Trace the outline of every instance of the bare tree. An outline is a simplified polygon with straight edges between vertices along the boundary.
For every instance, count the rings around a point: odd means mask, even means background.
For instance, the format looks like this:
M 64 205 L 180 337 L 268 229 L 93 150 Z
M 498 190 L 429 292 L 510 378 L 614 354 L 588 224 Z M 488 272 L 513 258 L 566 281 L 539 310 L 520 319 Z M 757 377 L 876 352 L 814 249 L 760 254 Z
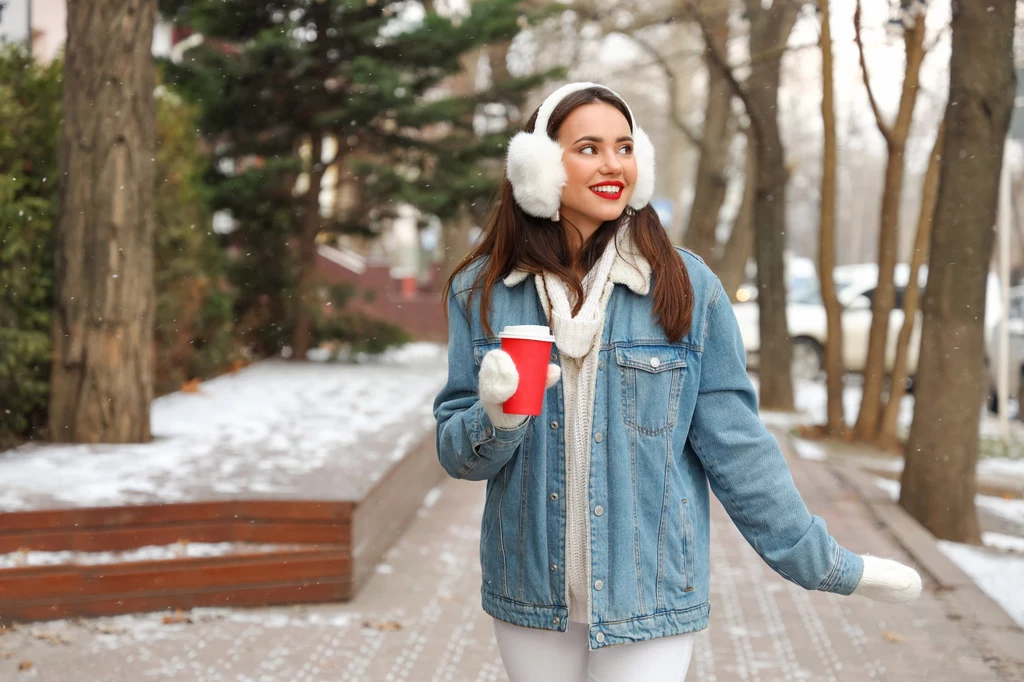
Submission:
M 151 48 L 156 12 L 156 0 L 92 0 L 68 3 L 62 125 L 60 143 L 61 182 L 59 215 L 56 232 L 56 295 L 49 423 L 50 440 L 62 442 L 144 442 L 150 439 L 149 409 L 153 394 L 153 332 L 155 305 L 153 273 L 153 202 L 155 138 L 154 71 Z
M 737 292 L 746 275 L 746 265 L 752 253 L 754 240 L 753 212 L 757 183 L 757 165 L 756 150 L 752 132 L 749 127 L 745 130 L 746 140 L 743 192 L 739 209 L 734 219 L 732 228 L 720 260 L 715 264 L 714 268 L 731 300 L 735 302 Z
M 944 124 L 940 124 L 930 157 L 923 184 L 921 204 L 907 287 L 904 298 L 904 320 L 898 337 L 889 397 L 884 407 L 878 440 L 880 445 L 888 449 L 898 449 L 898 436 L 897 432 L 899 405 L 905 392 L 905 384 L 908 374 L 907 361 L 912 333 L 916 324 L 920 297 L 919 272 L 928 252 L 938 191 L 939 173 L 945 129 Z
M 730 143 L 734 133 L 735 123 L 732 113 L 732 92 L 722 68 L 705 50 L 704 60 L 707 71 L 707 92 L 702 141 L 693 198 L 683 244 L 702 257 L 707 263 L 712 264 L 716 243 L 716 231 L 728 184 L 727 169 L 729 161 Z M 730 1 L 726 0 L 702 0 L 699 5 L 708 29 L 707 34 L 716 41 L 715 48 L 720 54 L 725 52 L 729 34 Z
M 958 2 L 953 5 L 949 98 L 944 117 L 945 134 L 923 310 L 922 339 L 915 412 L 902 477 L 900 504 L 937 537 L 960 542 L 981 542 L 974 504 L 980 411 L 985 389 L 983 316 L 987 276 L 994 243 L 994 224 L 1004 144 L 1012 110 L 1015 87 L 1013 58 L 1014 0 L 990 0 L 986 2 Z
M 878 255 L 878 280 L 872 304 L 872 317 L 865 368 L 862 401 L 854 432 L 856 438 L 869 441 L 876 437 L 881 413 L 881 395 L 886 368 L 886 355 L 890 317 L 895 301 L 893 274 L 896 263 L 899 231 L 899 212 L 902 195 L 906 145 L 918 92 L 920 67 L 925 55 L 923 41 L 925 30 L 925 19 L 923 11 L 919 15 L 909 11 L 904 12 L 904 39 L 906 55 L 906 66 L 899 107 L 894 123 L 890 126 L 884 120 L 874 95 L 865 58 L 860 26 L 860 4 L 858 0 L 854 17 L 855 33 L 865 85 L 877 125 L 885 140 L 888 154 L 881 209 Z M 915 3 L 913 7 L 919 7 L 925 3 Z
M 822 55 L 822 115 L 824 130 L 820 215 L 819 260 L 818 265 L 821 293 L 826 312 L 827 328 L 825 355 L 827 394 L 827 416 L 826 431 L 830 434 L 841 435 L 846 429 L 842 398 L 844 373 L 842 349 L 843 338 L 841 308 L 837 298 L 833 274 L 835 263 L 835 222 L 837 153 L 833 79 L 833 61 L 830 23 L 829 0 L 818 0 L 821 18 L 820 44 Z

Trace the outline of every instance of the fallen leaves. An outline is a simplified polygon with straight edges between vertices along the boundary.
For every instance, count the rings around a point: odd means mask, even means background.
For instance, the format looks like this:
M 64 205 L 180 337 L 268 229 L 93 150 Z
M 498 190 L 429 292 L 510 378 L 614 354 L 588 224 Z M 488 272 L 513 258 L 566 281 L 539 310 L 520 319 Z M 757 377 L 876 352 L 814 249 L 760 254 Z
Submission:
M 883 637 L 888 643 L 895 644 L 903 643 L 906 639 L 898 633 L 888 630 L 884 630 L 882 634 Z
M 201 382 L 199 378 L 195 378 L 185 382 L 184 381 L 181 387 L 181 393 L 199 393 L 201 392 L 199 388 Z
M 30 671 L 33 667 L 33 662 L 25 660 L 20 662 L 18 668 L 19 671 Z
M 52 644 L 69 645 L 74 643 L 74 639 L 65 634 L 47 630 L 35 630 L 30 634 L 35 638 Z
M 187 616 L 185 612 L 180 609 L 176 609 L 174 613 L 164 616 L 163 620 L 163 624 L 167 625 L 172 624 L 179 624 L 183 623 L 190 624 L 193 622 L 191 618 Z
M 399 622 L 384 620 L 385 621 L 378 620 L 364 621 L 364 627 L 386 632 L 393 632 L 402 630 L 402 626 Z

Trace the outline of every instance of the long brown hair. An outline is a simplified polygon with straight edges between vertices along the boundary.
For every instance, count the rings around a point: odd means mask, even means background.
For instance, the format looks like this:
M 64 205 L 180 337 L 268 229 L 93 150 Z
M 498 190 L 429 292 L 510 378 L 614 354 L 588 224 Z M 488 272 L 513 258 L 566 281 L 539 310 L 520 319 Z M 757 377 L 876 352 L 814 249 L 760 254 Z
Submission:
M 625 217 L 603 223 L 574 255 L 565 229 L 559 222 L 527 215 L 514 200 L 512 185 L 506 175 L 502 180 L 485 224 L 485 236 L 459 264 L 449 278 L 444 289 L 445 300 L 449 296 L 456 276 L 480 258 L 488 258 L 486 265 L 478 272 L 469 295 L 481 288 L 481 319 L 485 333 L 494 336 L 489 321 L 490 300 L 495 284 L 516 269 L 536 274 L 548 272 L 562 279 L 575 295 L 577 313 L 583 302 L 584 292 L 578 272 L 588 272 L 595 264 Z M 693 290 L 686 267 L 676 253 L 654 209 L 649 204 L 629 218 L 631 237 L 636 249 L 652 265 L 654 313 L 672 343 L 681 340 L 690 330 L 693 308 Z M 603 102 L 615 107 L 630 122 L 629 110 L 619 98 L 603 88 L 589 88 L 569 94 L 554 109 L 547 125 L 548 136 L 556 140 L 558 130 L 569 114 L 578 107 L 588 103 Z M 537 115 L 535 111 L 524 128 L 528 132 L 534 132 Z

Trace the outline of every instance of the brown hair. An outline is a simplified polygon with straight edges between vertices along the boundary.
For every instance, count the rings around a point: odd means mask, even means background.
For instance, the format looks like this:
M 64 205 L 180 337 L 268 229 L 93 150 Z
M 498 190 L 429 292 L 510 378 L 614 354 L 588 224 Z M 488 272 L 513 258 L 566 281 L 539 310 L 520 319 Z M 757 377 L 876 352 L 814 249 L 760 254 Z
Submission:
M 624 218 L 603 223 L 574 256 L 565 230 L 559 222 L 527 215 L 514 199 L 512 186 L 506 175 L 502 180 L 486 221 L 484 237 L 459 264 L 449 278 L 444 289 L 445 300 L 449 296 L 456 276 L 480 258 L 488 257 L 486 265 L 478 272 L 470 293 L 481 288 L 481 319 L 485 333 L 494 336 L 489 321 L 490 298 L 495 284 L 517 268 L 535 274 L 549 272 L 562 279 L 575 294 L 576 304 L 575 314 L 583 303 L 584 291 L 577 271 L 588 272 L 598 260 Z M 685 265 L 676 253 L 654 209 L 649 204 L 629 218 L 631 236 L 636 249 L 652 265 L 654 312 L 670 341 L 677 342 L 687 334 L 691 325 L 693 306 L 692 286 Z M 571 112 L 586 103 L 603 102 L 615 107 L 630 122 L 629 110 L 623 102 L 608 90 L 593 87 L 569 94 L 553 110 L 547 126 L 547 135 L 556 140 L 559 128 Z M 527 132 L 534 132 L 537 115 L 536 110 L 524 127 Z

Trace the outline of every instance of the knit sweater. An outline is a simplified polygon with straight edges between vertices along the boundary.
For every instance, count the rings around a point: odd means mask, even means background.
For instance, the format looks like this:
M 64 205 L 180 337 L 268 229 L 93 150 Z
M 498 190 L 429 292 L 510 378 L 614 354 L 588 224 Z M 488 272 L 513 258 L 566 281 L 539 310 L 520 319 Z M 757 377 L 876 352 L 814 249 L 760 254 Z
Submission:
M 549 273 L 536 276 L 537 289 L 554 335 L 561 360 L 563 401 L 565 406 L 565 444 L 567 491 L 566 548 L 565 578 L 570 621 L 582 624 L 590 623 L 591 603 L 589 536 L 590 531 L 589 470 L 590 464 L 592 419 L 601 333 L 604 327 L 605 311 L 615 283 L 627 283 L 638 293 L 647 294 L 650 266 L 634 252 L 625 226 L 608 245 L 599 260 L 583 280 L 584 303 L 574 317 L 571 312 L 575 299 L 564 282 Z

